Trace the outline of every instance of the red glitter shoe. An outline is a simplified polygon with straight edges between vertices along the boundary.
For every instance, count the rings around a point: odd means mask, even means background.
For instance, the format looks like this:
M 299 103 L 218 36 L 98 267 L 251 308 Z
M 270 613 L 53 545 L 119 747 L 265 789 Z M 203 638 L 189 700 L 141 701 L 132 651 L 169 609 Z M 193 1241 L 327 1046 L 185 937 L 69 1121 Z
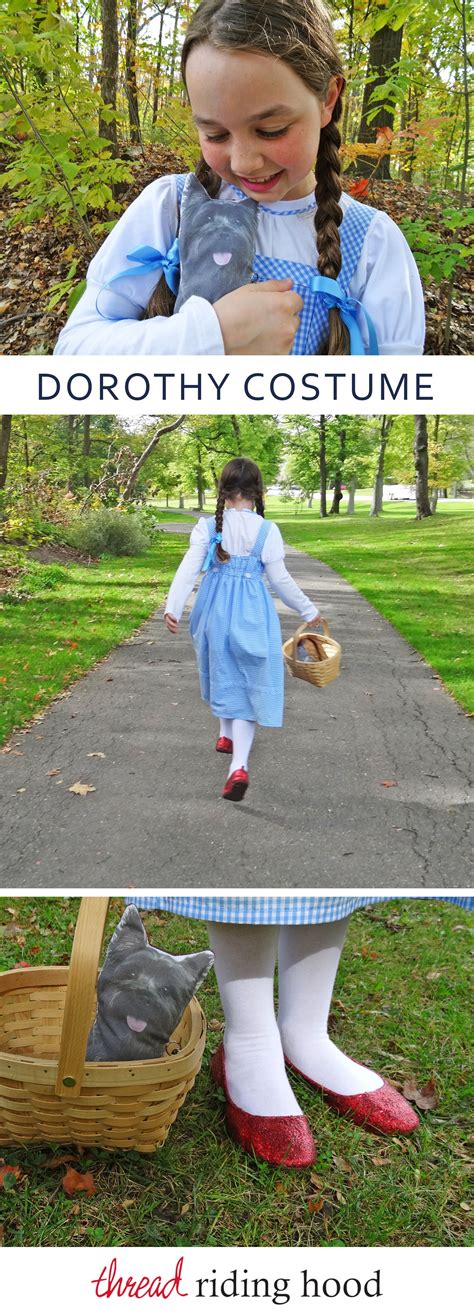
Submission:
M 374 1091 L 347 1096 L 336 1093 L 315 1082 L 295 1066 L 285 1057 L 286 1064 L 295 1073 L 300 1075 L 313 1087 L 321 1093 L 330 1106 L 356 1124 L 370 1130 L 387 1134 L 412 1133 L 419 1125 L 419 1119 L 412 1107 L 386 1080 L 382 1086 Z
M 249 777 L 247 771 L 242 768 L 234 771 L 227 780 L 221 793 L 222 797 L 234 801 L 241 801 L 247 790 L 249 783 Z
M 218 753 L 227 754 L 231 754 L 233 751 L 233 744 L 232 740 L 225 736 L 219 736 L 216 742 L 215 748 Z
M 257 1116 L 249 1113 L 235 1105 L 229 1097 L 226 1082 L 224 1049 L 222 1043 L 211 1059 L 211 1072 L 217 1086 L 223 1089 L 226 1099 L 225 1117 L 227 1129 L 231 1138 L 245 1150 L 272 1165 L 302 1168 L 314 1164 L 316 1149 L 312 1134 L 306 1119 L 303 1115 L 291 1116 Z

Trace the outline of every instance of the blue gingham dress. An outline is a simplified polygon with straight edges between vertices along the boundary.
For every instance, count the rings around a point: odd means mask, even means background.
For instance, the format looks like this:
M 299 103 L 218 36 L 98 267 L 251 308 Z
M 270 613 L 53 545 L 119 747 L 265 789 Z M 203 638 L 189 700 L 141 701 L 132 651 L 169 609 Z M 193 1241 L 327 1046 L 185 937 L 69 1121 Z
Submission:
M 321 296 L 311 291 L 311 282 L 316 272 L 316 245 L 315 241 L 315 265 L 311 265 L 256 254 L 254 260 L 252 282 L 261 282 L 270 279 L 292 278 L 293 288 L 301 297 L 303 302 L 299 325 L 290 354 L 297 355 L 316 354 L 327 340 L 329 329 L 329 311 L 324 305 Z M 344 295 L 349 295 L 350 284 L 360 259 L 363 245 L 369 227 L 376 210 L 351 198 L 339 229 L 342 263 L 338 283 Z M 188 175 L 176 175 L 178 204 L 182 202 L 184 186 Z M 241 199 L 245 199 L 245 194 L 234 188 L 236 195 Z M 312 200 L 307 209 L 315 208 Z M 286 216 L 291 215 L 292 211 L 285 211 Z M 299 209 L 294 212 L 299 214 L 303 212 Z
M 280 626 L 274 603 L 263 579 L 264 569 L 261 552 L 272 523 L 267 521 L 262 525 L 249 556 L 231 555 L 228 561 L 221 562 L 216 558 L 203 576 L 191 614 L 189 626 L 196 654 L 202 696 L 216 716 L 254 721 L 263 726 L 280 727 L 283 719 L 284 677 Z M 215 532 L 215 518 L 208 518 L 209 539 Z
M 320 924 L 339 920 L 366 906 L 394 899 L 393 895 L 374 896 L 314 895 L 288 893 L 261 895 L 221 894 L 217 891 L 204 896 L 192 891 L 185 895 L 159 895 L 153 896 L 136 894 L 126 899 L 126 903 L 132 903 L 146 910 L 158 909 L 185 917 L 212 922 L 246 925 L 299 925 Z M 474 909 L 474 896 L 435 896 L 441 902 L 454 903 L 468 910 Z M 408 892 L 400 892 L 396 898 L 426 899 L 428 897 L 410 896 Z

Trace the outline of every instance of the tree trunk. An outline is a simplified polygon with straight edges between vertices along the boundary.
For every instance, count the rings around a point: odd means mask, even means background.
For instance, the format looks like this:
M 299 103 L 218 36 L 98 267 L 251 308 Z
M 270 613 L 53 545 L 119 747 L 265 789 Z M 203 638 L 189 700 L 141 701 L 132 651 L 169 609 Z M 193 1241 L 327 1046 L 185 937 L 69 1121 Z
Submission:
M 85 486 L 89 489 L 90 483 L 90 464 L 89 460 L 90 456 L 91 442 L 90 428 L 91 418 L 89 414 L 83 417 L 83 480 Z
M 160 25 L 158 39 L 158 51 L 155 68 L 153 76 L 153 95 L 152 118 L 152 128 L 156 123 L 159 102 L 162 59 L 163 54 L 162 47 L 163 32 L 165 9 L 160 10 Z
M 135 145 L 142 145 L 140 126 L 136 61 L 137 27 L 137 0 L 128 0 L 127 25 L 125 60 L 125 68 L 126 88 L 131 142 Z
M 355 515 L 355 494 L 357 486 L 357 482 L 355 478 L 353 478 L 350 483 L 349 490 L 349 497 L 346 512 L 347 515 Z
M 314 492 L 311 492 L 308 497 L 307 502 L 308 509 L 312 509 L 314 496 Z
M 326 450 L 326 440 L 325 417 L 320 415 L 320 434 L 319 457 L 320 485 L 320 516 L 324 518 L 327 516 L 327 473 Z
M 178 507 L 179 505 L 179 510 L 184 510 L 185 505 L 184 500 L 184 495 L 180 493 L 179 498 L 179 502 Z
M 124 502 L 129 500 L 132 496 L 138 476 L 144 464 L 155 449 L 163 436 L 174 431 L 181 426 L 185 419 L 184 415 L 167 425 L 158 428 L 147 446 L 136 462 L 132 470 L 124 490 L 122 500 Z
M 377 130 L 386 127 L 393 129 L 394 111 L 381 105 L 374 117 L 367 120 L 374 108 L 374 104 L 371 100 L 374 91 L 385 83 L 389 71 L 398 68 L 402 42 L 403 26 L 396 31 L 386 25 L 372 36 L 370 43 L 366 78 L 359 130 L 357 139 L 359 143 L 375 143 Z M 361 156 L 356 159 L 355 172 L 360 176 L 373 173 L 374 167 L 374 158 Z M 390 170 L 389 155 L 384 155 L 377 168 L 377 178 L 390 179 Z
M 204 493 L 203 480 L 202 457 L 201 447 L 198 444 L 197 453 L 196 478 L 198 501 L 198 508 L 201 512 L 204 508 Z
M 180 0 L 177 1 L 176 6 L 171 53 L 171 61 L 168 88 L 168 99 L 171 98 L 174 88 L 176 60 L 179 18 L 180 18 Z
M 117 0 L 101 0 L 102 47 L 101 64 L 99 79 L 101 98 L 104 106 L 115 112 L 117 99 L 118 65 L 119 50 L 118 35 Z M 115 117 L 109 122 L 104 120 L 103 114 L 99 114 L 99 135 L 110 142 L 114 154 L 117 149 L 117 127 Z
M 430 501 L 430 509 L 432 516 L 436 511 L 439 493 L 441 491 L 437 488 L 432 491 Z
M 0 489 L 5 489 L 7 478 L 9 449 L 11 437 L 12 421 L 12 416 L 6 415 L 2 415 L 1 422 L 0 445 Z
M 329 514 L 339 514 L 340 506 L 343 496 L 341 485 L 342 483 L 342 469 L 346 453 L 346 435 L 345 430 L 341 430 L 340 435 L 340 444 L 338 458 L 338 466 L 335 475 L 333 490 L 333 499 Z
M 382 419 L 379 448 L 377 459 L 377 465 L 371 504 L 370 515 L 375 516 L 379 515 L 383 509 L 384 460 L 388 437 L 391 426 L 391 419 L 385 415 Z
M 428 432 L 426 416 L 414 416 L 414 461 L 416 473 L 416 519 L 422 519 L 431 515 L 428 486 Z
M 242 456 L 242 439 L 240 427 L 238 420 L 236 415 L 231 415 L 230 418 L 237 444 L 237 456 Z

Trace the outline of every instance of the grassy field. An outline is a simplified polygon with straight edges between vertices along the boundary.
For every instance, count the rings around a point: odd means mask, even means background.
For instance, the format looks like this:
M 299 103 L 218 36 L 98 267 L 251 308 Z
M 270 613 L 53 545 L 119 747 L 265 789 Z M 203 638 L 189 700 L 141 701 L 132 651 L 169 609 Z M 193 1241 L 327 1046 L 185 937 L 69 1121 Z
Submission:
M 21 1172 L 0 1189 L 0 1218 L 6 1246 L 166 1246 L 194 1245 L 417 1246 L 464 1246 L 474 1239 L 469 1231 L 468 1175 L 472 1160 L 467 1109 L 470 1019 L 468 977 L 472 963 L 469 936 L 470 915 L 455 906 L 427 900 L 400 899 L 354 914 L 336 985 L 331 1024 L 332 1038 L 351 1054 L 399 1082 L 412 1077 L 420 1086 L 433 1078 L 440 1102 L 436 1109 L 421 1114 L 420 1128 L 412 1138 L 382 1138 L 360 1129 L 333 1113 L 305 1083 L 294 1078 L 295 1090 L 313 1128 L 318 1147 L 317 1160 L 311 1171 L 277 1170 L 248 1157 L 227 1138 L 223 1117 L 223 1104 L 210 1079 L 207 1059 L 163 1148 L 151 1156 L 70 1148 L 78 1157 L 75 1168 L 93 1173 L 95 1196 L 67 1198 L 61 1183 L 66 1167 L 53 1161 L 64 1149 L 38 1146 L 0 1147 L 0 1157 Z M 4 970 L 23 960 L 32 963 L 62 963 L 68 960 L 78 900 L 58 897 L 20 898 L 9 896 L 0 900 L 0 970 Z M 207 945 L 205 924 L 155 912 L 143 915 L 151 941 L 171 952 L 183 952 Z M 208 1021 L 207 1056 L 216 1048 L 222 1036 L 222 1013 L 213 972 L 199 993 Z M 108 928 L 114 927 L 124 907 L 121 900 L 112 900 Z
M 20 596 L 17 601 L 5 597 L 0 609 L 0 743 L 6 738 L 14 727 L 21 725 L 39 711 L 72 682 L 89 669 L 145 620 L 162 600 L 183 553 L 185 542 L 181 536 L 165 533 L 156 537 L 151 548 L 139 557 L 104 557 L 92 564 L 72 562 L 63 569 L 64 578 L 51 589 L 47 587 L 47 573 L 35 564 L 25 598 L 21 597 L 22 580 L 18 577 L 14 587 Z
M 414 503 L 386 504 L 382 517 L 369 518 L 368 503 L 358 502 L 354 517 L 343 514 L 320 519 L 317 508 L 296 510 L 294 505 L 269 497 L 267 513 L 278 522 L 286 542 L 330 565 L 361 592 L 370 602 L 438 672 L 446 687 L 468 711 L 474 712 L 474 654 L 472 569 L 474 550 L 474 506 L 460 501 L 440 501 L 434 517 L 416 522 Z

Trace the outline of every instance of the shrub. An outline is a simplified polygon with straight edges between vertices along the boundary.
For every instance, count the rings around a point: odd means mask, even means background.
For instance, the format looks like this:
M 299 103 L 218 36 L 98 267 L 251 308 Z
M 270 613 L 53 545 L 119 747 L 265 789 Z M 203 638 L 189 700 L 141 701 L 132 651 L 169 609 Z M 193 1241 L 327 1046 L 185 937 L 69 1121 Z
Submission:
M 134 514 L 129 515 L 115 508 L 102 508 L 79 517 L 68 533 L 68 542 L 81 552 L 96 558 L 105 553 L 118 556 L 136 556 L 145 551 L 149 544 L 149 537 L 138 515 Z

